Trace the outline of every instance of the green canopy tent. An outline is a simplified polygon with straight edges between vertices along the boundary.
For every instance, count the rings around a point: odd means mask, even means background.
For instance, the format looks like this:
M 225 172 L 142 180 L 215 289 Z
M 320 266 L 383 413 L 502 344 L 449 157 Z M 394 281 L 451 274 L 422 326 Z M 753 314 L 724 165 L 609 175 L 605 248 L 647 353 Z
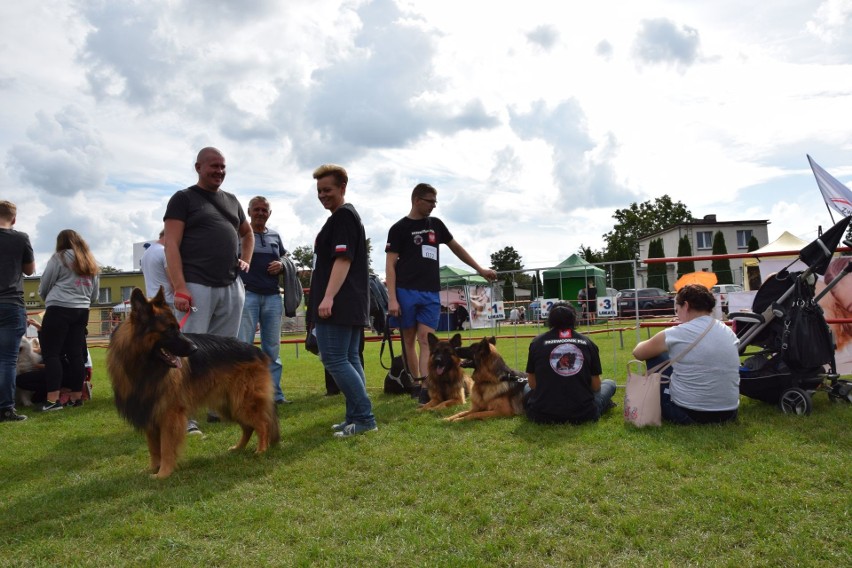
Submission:
M 466 271 L 452 266 L 445 265 L 440 268 L 441 289 L 456 287 L 460 287 L 468 285 L 473 285 L 488 284 L 487 280 L 475 273 Z
M 472 272 L 468 272 L 461 269 L 449 266 L 442 266 L 440 270 L 441 289 L 440 298 L 442 306 L 447 307 L 458 305 L 467 305 L 466 296 L 464 292 L 464 286 L 474 286 L 489 285 L 488 281 L 480 276 Z
M 486 286 L 490 283 L 484 278 L 475 273 L 466 271 L 455 267 L 447 266 L 440 267 L 440 279 L 441 283 L 440 300 L 443 308 L 455 310 L 457 306 L 464 306 L 469 310 L 465 290 L 465 286 Z M 449 324 L 449 313 L 442 313 L 442 320 L 439 324 L 439 331 L 456 329 Z
M 606 287 L 605 271 L 587 262 L 580 255 L 573 254 L 554 268 L 542 272 L 544 298 L 556 298 L 576 302 L 579 291 L 587 285 L 588 280 L 593 279 L 599 295 L 603 295 Z

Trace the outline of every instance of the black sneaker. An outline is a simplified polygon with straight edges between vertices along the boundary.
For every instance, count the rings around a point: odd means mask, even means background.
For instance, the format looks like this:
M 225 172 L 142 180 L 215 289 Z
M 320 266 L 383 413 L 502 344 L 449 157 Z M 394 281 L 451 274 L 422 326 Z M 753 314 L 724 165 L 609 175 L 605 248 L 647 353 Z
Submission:
M 17 414 L 14 408 L 4 409 L 0 414 L 0 422 L 10 422 L 23 421 L 27 419 L 27 416 Z
M 53 402 L 46 401 L 40 410 L 43 412 L 60 410 L 64 407 L 58 400 Z
M 425 377 L 423 378 L 413 379 L 412 384 L 410 388 L 410 394 L 412 398 L 417 399 L 421 398 L 421 392 L 427 389 L 424 383 Z
M 424 405 L 430 401 L 430 396 L 428 387 L 424 384 L 421 388 L 418 398 L 418 404 Z
M 82 407 L 83 403 L 82 399 L 79 399 L 74 401 L 70 400 L 69 401 L 65 403 L 64 407 L 69 408 Z

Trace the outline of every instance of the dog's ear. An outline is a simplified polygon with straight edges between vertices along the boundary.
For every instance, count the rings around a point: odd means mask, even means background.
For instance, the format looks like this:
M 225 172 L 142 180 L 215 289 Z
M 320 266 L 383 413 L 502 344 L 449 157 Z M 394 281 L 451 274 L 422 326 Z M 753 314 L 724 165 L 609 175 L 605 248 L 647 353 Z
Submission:
M 491 351 L 491 345 L 489 339 L 483 338 L 479 343 L 476 348 L 477 351 L 483 354 L 487 353 Z
M 455 349 L 457 349 L 461 347 L 462 343 L 462 338 L 461 334 L 457 333 L 450 339 L 450 345 Z
M 427 338 L 430 351 L 430 352 L 434 352 L 437 345 L 439 341 L 439 339 L 436 335 L 432 333 L 428 333 Z
M 165 305 L 166 303 L 164 290 L 162 285 L 161 284 L 157 293 L 153 299 L 152 298 L 152 302 L 159 304 Z
M 142 291 L 138 288 L 134 288 L 130 298 L 131 314 L 132 316 L 141 317 L 152 313 L 152 309 L 150 304 Z
M 474 368 L 477 369 L 483 365 L 483 361 L 489 358 L 492 347 L 486 338 L 483 338 L 479 343 L 475 345 L 473 352 Z
M 496 345 L 496 341 L 497 341 L 495 336 L 490 336 L 492 337 L 488 338 L 488 342 L 493 345 Z

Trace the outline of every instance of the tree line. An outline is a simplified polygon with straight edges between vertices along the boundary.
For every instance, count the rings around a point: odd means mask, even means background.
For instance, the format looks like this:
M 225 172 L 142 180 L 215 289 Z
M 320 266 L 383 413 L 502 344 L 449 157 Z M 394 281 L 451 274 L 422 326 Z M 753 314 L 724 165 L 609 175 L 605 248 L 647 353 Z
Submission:
M 672 226 L 693 221 L 692 212 L 680 201 L 673 201 L 669 195 L 663 196 L 640 203 L 635 202 L 623 209 L 616 209 L 612 216 L 615 222 L 612 230 L 603 235 L 604 245 L 602 250 L 595 250 L 581 244 L 577 253 L 586 261 L 592 264 L 638 259 L 640 238 Z M 515 300 L 515 287 L 535 289 L 541 293 L 542 285 L 537 272 L 533 275 L 524 272 L 522 257 L 513 246 L 507 246 L 490 255 L 492 269 L 498 272 L 514 272 L 503 279 L 504 300 Z M 313 246 L 304 244 L 290 251 L 295 263 L 302 271 L 302 282 L 305 287 L 309 286 L 309 272 L 313 261 Z M 672 283 L 668 282 L 665 263 L 650 263 L 648 267 L 648 286 L 670 290 Z M 619 282 L 621 288 L 634 287 L 632 264 L 612 264 L 610 285 Z M 717 275 L 719 284 L 734 283 L 729 259 L 712 260 L 712 271 Z M 662 258 L 673 255 L 671 251 L 665 251 L 662 239 L 654 239 L 649 244 L 648 258 Z M 713 236 L 712 255 L 728 254 L 723 232 L 717 231 Z M 676 257 L 688 257 L 693 255 L 692 245 L 685 234 L 679 241 Z M 677 277 L 695 271 L 694 261 L 677 262 Z M 756 250 L 759 244 L 753 235 L 748 243 L 748 251 Z M 371 244 L 368 237 L 368 259 L 371 251 Z

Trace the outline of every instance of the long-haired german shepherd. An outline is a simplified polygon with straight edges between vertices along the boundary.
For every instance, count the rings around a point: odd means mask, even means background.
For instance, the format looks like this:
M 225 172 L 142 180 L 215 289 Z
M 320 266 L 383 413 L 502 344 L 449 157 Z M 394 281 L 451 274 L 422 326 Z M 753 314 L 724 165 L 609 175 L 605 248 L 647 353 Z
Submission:
M 441 340 L 435 335 L 429 332 L 428 339 L 430 354 L 426 386 L 428 387 L 429 401 L 420 407 L 419 410 L 435 410 L 465 403 L 466 392 L 470 392 L 472 381 L 463 371 L 460 358 L 455 351 L 461 347 L 462 338 L 460 334 L 456 334 L 449 340 Z
M 119 414 L 135 427 L 145 432 L 150 456 L 150 467 L 156 478 L 166 478 L 173 472 L 186 432 L 188 418 L 200 407 L 206 406 L 218 411 L 223 418 L 235 421 L 242 427 L 242 436 L 232 450 L 244 448 L 255 430 L 258 436 L 257 453 L 263 452 L 279 441 L 279 425 L 273 401 L 272 385 L 267 358 L 259 349 L 235 339 L 207 334 L 182 334 L 175 317 L 165 301 L 162 290 L 149 302 L 140 289 L 134 289 L 130 299 L 131 312 L 127 320 L 120 324 L 112 334 L 107 357 L 107 362 Z
M 508 366 L 492 342 L 483 338 L 473 349 L 474 370 L 473 375 L 473 387 L 471 393 L 471 408 L 446 418 L 449 421 L 456 421 L 520 415 L 524 413 L 523 402 L 523 393 L 526 379 Z

